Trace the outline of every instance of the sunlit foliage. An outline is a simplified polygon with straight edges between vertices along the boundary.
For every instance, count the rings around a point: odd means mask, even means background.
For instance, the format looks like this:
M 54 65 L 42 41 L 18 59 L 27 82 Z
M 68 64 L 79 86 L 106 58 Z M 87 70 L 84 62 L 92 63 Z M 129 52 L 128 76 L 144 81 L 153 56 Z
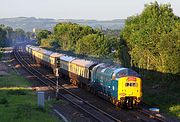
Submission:
M 132 65 L 143 69 L 158 71 L 163 73 L 167 73 L 178 74 L 180 71 L 180 18 L 177 16 L 173 14 L 173 10 L 169 4 L 164 4 L 160 5 L 156 2 L 153 3 L 145 5 L 145 9 L 144 10 L 140 15 L 129 17 L 126 21 L 125 27 L 121 33 L 121 35 L 123 38 L 127 43 L 130 50 L 129 51 L 131 58 Z

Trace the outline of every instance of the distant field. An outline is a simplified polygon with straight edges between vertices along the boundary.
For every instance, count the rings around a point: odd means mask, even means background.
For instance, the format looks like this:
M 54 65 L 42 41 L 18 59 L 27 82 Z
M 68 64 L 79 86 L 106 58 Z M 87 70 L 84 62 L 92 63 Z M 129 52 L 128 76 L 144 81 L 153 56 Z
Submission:
M 31 84 L 28 82 L 22 77 L 13 72 L 12 71 L 10 76 L 0 76 L 0 122 L 57 122 L 58 120 L 56 117 L 51 115 L 50 113 L 50 109 L 48 104 L 44 110 L 37 107 L 37 97 L 35 93 L 29 90 L 9 90 L 3 89 L 2 91 L 2 87 L 6 88 L 7 87 L 27 87 Z
M 15 28 L 13 29 L 21 28 L 27 32 L 28 31 L 32 31 L 33 29 L 34 28 L 39 29 L 43 29 L 52 30 L 55 25 L 59 23 L 65 22 L 78 23 L 76 24 L 86 25 L 90 26 L 94 28 L 101 28 L 105 30 L 108 29 L 121 29 L 124 25 L 125 21 L 124 19 L 120 19 L 105 21 L 92 20 L 74 19 L 58 19 L 60 20 L 52 19 L 47 19 L 30 17 L 17 17 L 13 18 L 6 18 L 0 19 L 0 24 L 3 24 Z

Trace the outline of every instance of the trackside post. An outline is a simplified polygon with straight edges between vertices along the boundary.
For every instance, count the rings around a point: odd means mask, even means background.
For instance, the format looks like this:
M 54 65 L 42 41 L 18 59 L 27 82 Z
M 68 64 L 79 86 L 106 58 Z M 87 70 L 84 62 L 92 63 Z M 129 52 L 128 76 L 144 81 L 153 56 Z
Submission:
M 59 75 L 58 68 L 56 68 L 56 74 L 55 74 L 57 79 L 56 82 L 56 100 L 60 99 L 59 98 L 58 96 L 59 90 L 59 84 L 58 86 L 59 82 Z
M 40 91 L 36 92 L 38 93 L 38 107 L 40 107 L 44 108 L 44 92 Z

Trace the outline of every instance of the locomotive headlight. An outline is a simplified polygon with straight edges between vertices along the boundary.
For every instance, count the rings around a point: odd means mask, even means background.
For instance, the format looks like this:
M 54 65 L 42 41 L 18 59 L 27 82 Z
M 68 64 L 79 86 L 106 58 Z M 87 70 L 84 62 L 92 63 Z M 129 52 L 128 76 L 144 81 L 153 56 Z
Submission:
M 120 96 L 125 96 L 127 94 L 125 93 L 120 93 Z

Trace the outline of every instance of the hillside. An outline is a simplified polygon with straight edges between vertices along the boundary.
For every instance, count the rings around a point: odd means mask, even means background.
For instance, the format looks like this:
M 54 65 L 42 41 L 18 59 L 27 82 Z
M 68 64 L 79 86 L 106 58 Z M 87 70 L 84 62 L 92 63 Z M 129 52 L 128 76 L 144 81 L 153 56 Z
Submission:
M 77 19 L 79 20 L 73 19 L 61 19 L 57 20 L 53 19 L 46 19 L 30 17 L 18 17 L 14 18 L 6 18 L 0 19 L 0 24 L 2 24 L 13 27 L 14 29 L 19 28 L 21 28 L 25 30 L 26 31 L 32 31 L 33 29 L 34 28 L 39 29 L 43 29 L 52 30 L 52 29 L 57 23 L 62 22 L 69 22 L 76 23 L 84 25 L 88 25 L 94 28 L 110 29 L 114 30 L 115 29 L 121 29 L 124 25 L 124 21 L 123 19 L 119 19 L 110 21 L 105 21 L 89 20 Z

